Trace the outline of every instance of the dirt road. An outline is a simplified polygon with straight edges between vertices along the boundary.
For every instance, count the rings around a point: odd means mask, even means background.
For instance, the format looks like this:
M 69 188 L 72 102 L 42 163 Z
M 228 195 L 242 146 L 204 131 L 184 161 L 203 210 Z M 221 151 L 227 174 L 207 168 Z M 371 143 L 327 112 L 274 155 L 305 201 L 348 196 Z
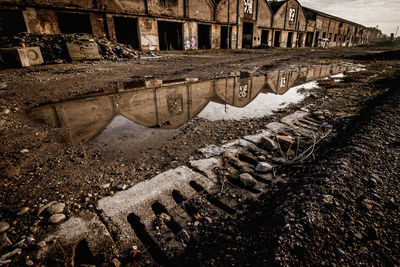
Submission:
M 382 93 L 389 87 L 394 97 L 400 65 L 398 60 L 386 60 L 399 54 L 394 53 L 384 60 L 368 56 L 364 61 L 356 61 L 345 57 L 379 52 L 386 49 L 366 48 L 345 48 L 341 49 L 289 49 L 161 53 L 159 58 L 124 61 L 105 61 L 39 66 L 26 69 L 0 69 L 0 82 L 5 86 L 1 90 L 0 145 L 1 149 L 0 162 L 1 175 L 0 204 L 0 220 L 8 223 L 7 237 L 14 244 L 24 236 L 32 236 L 38 240 L 56 227 L 37 214 L 38 208 L 52 201 L 63 202 L 66 206 L 62 213 L 68 218 L 86 211 L 96 212 L 97 201 L 118 191 L 137 184 L 173 167 L 187 164 L 188 160 L 198 155 L 197 149 L 212 144 L 220 145 L 228 140 L 259 132 L 265 124 L 279 119 L 308 104 L 315 110 L 328 110 L 326 121 L 337 129 L 323 145 L 322 151 L 337 151 L 330 154 L 319 152 L 303 164 L 281 171 L 295 177 L 288 186 L 276 188 L 260 203 L 247 206 L 255 211 L 256 216 L 248 219 L 254 227 L 246 230 L 247 220 L 231 226 L 228 234 L 218 241 L 211 238 L 215 231 L 224 233 L 226 225 L 221 228 L 220 222 L 215 222 L 211 228 L 199 228 L 200 241 L 195 241 L 178 261 L 186 263 L 188 257 L 196 257 L 201 264 L 220 264 L 224 261 L 243 264 L 260 263 L 265 259 L 268 263 L 283 264 L 299 264 L 309 261 L 317 264 L 342 263 L 356 263 L 357 258 L 349 257 L 361 248 L 348 248 L 337 238 L 349 238 L 350 234 L 357 231 L 346 224 L 333 230 L 324 226 L 305 234 L 303 229 L 293 237 L 293 229 L 287 233 L 277 227 L 286 224 L 283 212 L 287 195 L 300 194 L 299 202 L 312 204 L 321 202 L 325 195 L 330 199 L 328 205 L 337 206 L 337 214 L 326 215 L 320 211 L 312 210 L 321 224 L 326 220 L 342 221 L 341 216 L 345 213 L 340 201 L 331 203 L 331 195 L 335 200 L 342 189 L 350 191 L 348 201 L 358 203 L 374 197 L 374 202 L 396 207 L 400 200 L 392 194 L 398 185 L 389 172 L 398 173 L 396 167 L 389 164 L 384 171 L 393 190 L 385 191 L 385 179 L 381 177 L 382 183 L 375 186 L 377 197 L 351 193 L 354 188 L 362 187 L 364 183 L 360 177 L 370 173 L 369 169 L 379 173 L 379 161 L 362 169 L 363 162 L 372 162 L 373 155 L 382 160 L 379 149 L 390 149 L 386 152 L 396 154 L 395 145 L 386 144 L 383 138 L 386 134 L 395 141 L 399 134 L 389 126 L 394 123 L 397 112 L 387 93 Z M 178 81 L 188 78 L 197 78 L 203 80 L 226 77 L 233 72 L 245 72 L 257 76 L 273 70 L 283 70 L 292 67 L 338 63 L 342 64 L 355 62 L 363 64 L 362 71 L 346 73 L 345 77 L 319 80 L 319 88 L 311 89 L 307 97 L 300 103 L 292 105 L 269 116 L 236 120 L 220 120 L 212 121 L 196 117 L 175 130 L 155 129 L 161 125 L 153 125 L 143 134 L 143 128 L 128 128 L 117 145 L 126 149 L 120 153 L 111 152 L 116 143 L 99 142 L 92 139 L 74 144 L 66 142 L 69 132 L 65 129 L 32 121 L 27 116 L 31 109 L 40 105 L 84 97 L 90 93 L 106 94 L 120 84 L 136 84 L 144 81 L 145 76 L 166 81 Z M 391 249 L 389 254 L 373 246 L 387 247 L 396 243 L 390 238 L 377 245 L 373 238 L 361 249 L 374 250 L 379 257 L 378 266 L 387 263 L 399 264 L 399 252 Z M 354 206 L 349 216 L 358 217 L 362 225 L 360 232 L 369 232 L 371 227 L 378 230 L 380 236 L 389 238 L 399 228 L 396 221 L 385 234 L 380 232 L 385 226 L 376 221 L 377 226 L 365 226 L 368 218 L 375 217 L 371 212 L 367 217 L 354 211 Z M 361 179 L 344 186 L 343 178 L 326 182 L 343 167 L 332 163 L 342 160 L 355 169 L 350 174 Z M 338 239 L 327 244 L 330 257 L 339 252 L 340 260 L 328 259 L 323 262 L 317 255 L 321 252 L 310 246 L 312 242 L 321 242 L 328 235 Z M 375 145 L 372 151 L 362 151 L 357 163 L 352 162 L 357 156 L 357 146 L 349 152 L 343 142 L 354 142 L 358 135 L 369 137 L 366 143 Z M 250 232 L 248 240 L 237 240 L 229 257 L 221 258 L 225 251 L 221 246 L 231 241 L 235 230 Z M 368 125 L 374 126 L 376 120 L 389 122 L 381 127 L 387 131 L 377 131 L 375 136 L 368 136 Z M 255 244 L 259 233 L 255 224 L 260 224 L 260 232 L 265 234 L 263 243 Z M 379 111 L 390 106 L 381 116 L 368 113 L 375 105 Z M 315 171 L 324 168 L 322 161 L 333 164 L 329 171 L 320 173 Z M 298 217 L 305 212 L 300 206 L 289 212 Z M 263 225 L 264 216 L 273 216 L 272 226 Z M 318 183 L 308 177 L 303 184 L 303 177 L 313 176 L 318 175 Z M 252 259 L 246 256 L 250 249 L 257 256 Z M 321 192 L 310 198 L 321 187 L 320 183 L 326 185 Z M 357 122 L 359 118 L 366 119 L 365 126 Z M 211 252 L 198 244 L 209 244 Z M 148 258 L 133 259 L 144 264 Z M 380 209 L 381 217 L 385 217 L 387 211 Z M 311 233 L 317 233 L 320 238 L 316 241 Z M 1 248 L 4 253 L 10 249 L 8 245 Z M 382 94 L 375 102 L 367 102 Z M 398 210 L 394 210 L 392 216 L 398 215 Z M 297 242 L 306 242 L 299 248 Z M 316 189 L 308 190 L 315 183 Z M 353 132 L 360 127 L 360 133 Z M 389 218 L 383 223 L 390 224 Z

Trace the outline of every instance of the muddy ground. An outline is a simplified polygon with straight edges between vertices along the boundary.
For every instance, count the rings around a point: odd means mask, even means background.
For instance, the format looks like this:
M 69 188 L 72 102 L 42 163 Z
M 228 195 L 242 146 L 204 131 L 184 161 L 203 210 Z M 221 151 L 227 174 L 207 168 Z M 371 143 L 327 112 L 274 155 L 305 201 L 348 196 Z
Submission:
M 315 110 L 328 110 L 331 114 L 327 120 L 337 129 L 308 162 L 282 171 L 296 176 L 292 184 L 272 189 L 261 204 L 248 204 L 251 211 L 240 220 L 225 219 L 224 225 L 217 221 L 209 228 L 199 228 L 202 238 L 190 245 L 187 254 L 177 261 L 186 264 L 190 258 L 203 265 L 218 265 L 287 264 L 291 265 L 316 264 L 353 264 L 374 262 L 378 265 L 399 264 L 398 223 L 398 167 L 396 163 L 398 156 L 398 96 L 396 92 L 400 65 L 393 57 L 358 56 L 388 50 L 383 48 L 345 48 L 340 49 L 288 49 L 160 53 L 161 58 L 123 61 L 106 61 L 37 66 L 26 69 L 0 69 L 0 82 L 7 85 L 1 91 L 1 141 L 0 219 L 9 223 L 11 227 L 6 233 L 13 244 L 23 235 L 39 237 L 53 228 L 36 216 L 39 205 L 55 200 L 66 203 L 66 217 L 93 209 L 97 200 L 116 191 L 119 184 L 133 185 L 177 165 L 186 164 L 190 156 L 195 156 L 198 148 L 257 132 L 262 126 L 308 104 L 314 104 Z M 146 76 L 167 80 L 186 78 L 211 78 L 224 77 L 234 71 L 249 71 L 260 75 L 268 70 L 284 68 L 293 65 L 332 63 L 337 62 L 362 62 L 367 70 L 354 73 L 348 73 L 342 82 L 336 83 L 331 79 L 320 81 L 320 88 L 301 103 L 264 118 L 235 121 L 211 121 L 195 119 L 183 126 L 172 140 L 160 140 L 160 147 L 143 150 L 138 149 L 123 157 L 103 154 L 90 142 L 73 146 L 67 145 L 63 139 L 63 130 L 29 121 L 26 117 L 27 110 L 40 104 L 69 99 L 77 96 L 108 89 L 115 83 L 142 79 Z M 365 199 L 373 201 L 371 209 L 363 210 Z M 30 208 L 24 215 L 16 215 L 24 207 Z M 241 238 L 233 238 L 239 231 Z M 102 188 L 108 182 L 110 187 Z M 227 254 L 227 248 L 233 251 Z

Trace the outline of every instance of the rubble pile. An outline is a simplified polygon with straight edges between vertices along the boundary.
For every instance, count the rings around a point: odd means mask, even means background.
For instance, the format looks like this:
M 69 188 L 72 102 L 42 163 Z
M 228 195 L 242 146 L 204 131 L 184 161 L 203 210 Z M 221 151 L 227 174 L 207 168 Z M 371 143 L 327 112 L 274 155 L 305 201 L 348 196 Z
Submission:
M 156 56 L 155 52 L 150 51 L 146 52 L 134 51 L 129 45 L 121 44 L 103 37 L 97 37 L 87 34 L 37 34 L 21 33 L 9 39 L 1 46 L 18 46 L 25 45 L 26 47 L 35 46 L 39 46 L 44 60 L 47 63 L 54 63 L 62 61 L 69 61 L 70 59 L 66 43 L 81 39 L 82 38 L 88 38 L 94 40 L 97 44 L 99 48 L 99 52 L 103 59 L 113 60 L 126 59 L 137 59 L 142 56 L 151 57 Z

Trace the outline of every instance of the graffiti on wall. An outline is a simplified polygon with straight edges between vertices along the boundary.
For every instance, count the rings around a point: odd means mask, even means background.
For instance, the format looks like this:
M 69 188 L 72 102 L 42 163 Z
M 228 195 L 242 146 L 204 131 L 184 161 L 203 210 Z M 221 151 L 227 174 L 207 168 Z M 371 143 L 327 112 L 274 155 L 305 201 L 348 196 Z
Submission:
M 184 42 L 184 46 L 185 50 L 192 49 L 196 49 L 197 43 L 197 38 L 195 36 L 191 36 L 191 37 L 186 38 Z
M 289 20 L 290 22 L 294 22 L 295 18 L 295 16 L 296 10 L 294 8 L 290 8 L 289 11 Z
M 282 77 L 280 81 L 280 87 L 282 88 L 286 86 L 286 77 Z
M 155 50 L 155 45 L 153 44 L 156 44 L 156 37 L 152 35 L 145 35 L 144 38 L 143 46 L 148 46 L 148 49 L 151 51 Z
M 242 98 L 243 98 L 247 97 L 248 93 L 248 85 L 240 85 L 239 90 L 239 97 Z
M 244 0 L 244 13 L 247 14 L 252 14 L 253 12 L 253 0 Z

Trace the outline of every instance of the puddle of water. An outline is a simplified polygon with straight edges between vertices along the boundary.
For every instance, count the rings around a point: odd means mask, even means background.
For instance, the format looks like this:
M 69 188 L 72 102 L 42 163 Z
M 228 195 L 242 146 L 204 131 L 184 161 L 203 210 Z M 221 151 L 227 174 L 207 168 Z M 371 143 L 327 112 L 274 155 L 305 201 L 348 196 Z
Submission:
M 107 92 L 88 95 L 76 99 L 40 106 L 32 109 L 28 114 L 30 119 L 66 129 L 67 134 L 64 139 L 69 143 L 74 144 L 93 140 L 94 147 L 109 151 L 116 151 L 129 153 L 162 145 L 172 139 L 176 134 L 179 128 L 196 116 L 210 120 L 239 120 L 245 118 L 257 118 L 265 116 L 291 103 L 298 103 L 306 96 L 302 92 L 317 86 L 316 80 L 333 75 L 337 78 L 343 76 L 342 72 L 361 67 L 352 67 L 348 65 L 319 65 L 315 66 L 292 67 L 289 69 L 269 72 L 264 76 L 257 76 L 247 73 L 235 73 L 228 77 L 212 80 L 199 81 L 195 78 L 166 81 L 146 78 L 141 82 L 121 83 L 116 83 L 113 89 Z
M 292 103 L 297 103 L 303 100 L 306 95 L 300 91 L 318 88 L 317 82 L 310 82 L 303 85 L 293 87 L 281 96 L 273 93 L 260 93 L 254 100 L 244 107 L 236 107 L 225 104 L 210 102 L 207 106 L 198 116 L 212 121 L 219 120 L 238 120 L 248 118 L 260 118 L 264 116 L 272 114 L 274 111 L 287 106 Z

